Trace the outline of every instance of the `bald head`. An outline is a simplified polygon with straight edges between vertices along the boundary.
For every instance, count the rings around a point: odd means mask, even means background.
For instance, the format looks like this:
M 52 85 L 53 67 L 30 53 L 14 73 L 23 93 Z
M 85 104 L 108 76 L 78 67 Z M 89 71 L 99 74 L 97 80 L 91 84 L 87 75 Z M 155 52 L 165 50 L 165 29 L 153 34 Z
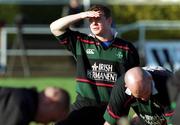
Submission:
M 67 91 L 63 89 L 55 87 L 48 87 L 42 91 L 39 95 L 39 99 L 38 108 L 36 119 L 37 122 L 45 123 L 54 122 L 52 121 L 57 121 L 65 119 L 69 111 L 70 101 L 70 97 Z
M 134 97 L 139 98 L 145 101 L 148 99 L 151 93 L 151 86 L 152 78 L 150 74 L 146 71 L 144 70 L 140 67 L 135 67 L 130 69 L 126 72 L 125 77 L 125 86 L 130 89 L 131 93 Z

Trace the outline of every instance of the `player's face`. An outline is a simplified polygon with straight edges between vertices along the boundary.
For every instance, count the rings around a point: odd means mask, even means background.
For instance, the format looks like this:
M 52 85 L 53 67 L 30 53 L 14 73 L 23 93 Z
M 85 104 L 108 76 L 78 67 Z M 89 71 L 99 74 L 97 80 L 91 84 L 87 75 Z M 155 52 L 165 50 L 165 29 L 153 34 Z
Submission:
M 150 91 L 144 91 L 140 94 L 132 93 L 132 94 L 134 97 L 143 101 L 145 101 L 149 100 L 150 95 Z
M 105 35 L 107 31 L 108 32 L 111 27 L 111 18 L 106 18 L 103 14 L 99 17 L 97 18 L 90 18 L 89 20 L 91 32 L 95 35 L 98 35 L 103 36 L 104 33 Z

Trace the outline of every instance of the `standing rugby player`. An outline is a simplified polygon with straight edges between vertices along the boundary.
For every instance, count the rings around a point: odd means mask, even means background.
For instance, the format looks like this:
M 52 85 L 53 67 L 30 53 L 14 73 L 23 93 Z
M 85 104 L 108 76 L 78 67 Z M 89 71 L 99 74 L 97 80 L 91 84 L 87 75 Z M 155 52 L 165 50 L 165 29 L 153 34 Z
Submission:
M 104 121 L 103 116 L 110 97 L 111 90 L 118 77 L 129 69 L 139 65 L 139 56 L 136 49 L 131 43 L 117 37 L 115 32 L 111 29 L 112 22 L 111 11 L 106 7 L 102 5 L 94 5 L 87 11 L 76 14 L 66 16 L 59 19 L 53 22 L 50 26 L 51 31 L 57 38 L 60 44 L 65 46 L 73 55 L 77 61 L 77 77 L 76 75 L 77 86 L 76 88 L 77 96 L 76 100 L 72 107 L 69 117 L 64 121 L 56 124 L 59 125 L 73 125 L 71 124 L 80 125 L 103 125 Z M 74 31 L 69 28 L 70 25 L 83 19 L 89 19 L 89 26 L 92 33 L 91 35 L 84 34 L 77 31 Z

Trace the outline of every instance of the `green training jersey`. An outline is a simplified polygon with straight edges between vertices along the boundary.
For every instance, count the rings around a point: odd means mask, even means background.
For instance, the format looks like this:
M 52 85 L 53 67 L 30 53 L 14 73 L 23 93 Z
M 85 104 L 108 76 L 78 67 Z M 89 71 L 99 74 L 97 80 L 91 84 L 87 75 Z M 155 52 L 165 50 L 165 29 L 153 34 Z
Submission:
M 152 85 L 152 92 L 150 97 L 148 101 L 143 101 L 127 94 L 126 91 L 125 93 L 126 89 L 124 82 L 124 77 L 119 78 L 116 85 L 115 86 L 112 90 L 111 97 L 106 111 L 104 115 L 105 120 L 111 124 L 111 125 L 115 124 L 117 120 L 124 116 L 127 116 L 129 112 L 130 107 L 132 107 L 136 113 L 145 125 L 167 125 L 173 114 L 173 110 L 171 110 L 170 102 L 168 97 L 168 93 L 166 85 L 167 79 L 171 76 L 169 72 L 168 71 L 160 70 L 145 70 L 148 71 L 152 75 L 154 82 Z
M 92 36 L 68 29 L 65 33 L 57 37 L 59 41 L 60 44 L 65 46 L 69 51 L 71 51 L 77 62 L 77 70 L 76 75 L 77 87 L 76 89 L 77 93 L 84 97 L 86 97 L 94 100 L 99 103 L 108 101 L 110 97 L 111 90 L 118 77 L 130 68 L 139 65 L 139 57 L 137 52 L 135 48 L 131 43 L 126 41 L 119 38 L 114 38 L 111 42 L 111 43 L 108 47 L 104 47 L 101 45 L 101 41 L 99 41 L 96 37 Z

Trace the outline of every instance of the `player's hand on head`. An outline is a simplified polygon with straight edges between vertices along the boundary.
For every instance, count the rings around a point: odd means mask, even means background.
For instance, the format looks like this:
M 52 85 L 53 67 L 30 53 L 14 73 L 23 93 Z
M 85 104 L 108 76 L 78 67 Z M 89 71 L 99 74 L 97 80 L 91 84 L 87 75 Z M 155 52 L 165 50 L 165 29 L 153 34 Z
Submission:
M 84 18 L 82 19 L 87 18 L 97 18 L 101 16 L 102 15 L 100 11 L 85 11 L 87 12 L 82 12 L 81 14 L 81 18 Z

